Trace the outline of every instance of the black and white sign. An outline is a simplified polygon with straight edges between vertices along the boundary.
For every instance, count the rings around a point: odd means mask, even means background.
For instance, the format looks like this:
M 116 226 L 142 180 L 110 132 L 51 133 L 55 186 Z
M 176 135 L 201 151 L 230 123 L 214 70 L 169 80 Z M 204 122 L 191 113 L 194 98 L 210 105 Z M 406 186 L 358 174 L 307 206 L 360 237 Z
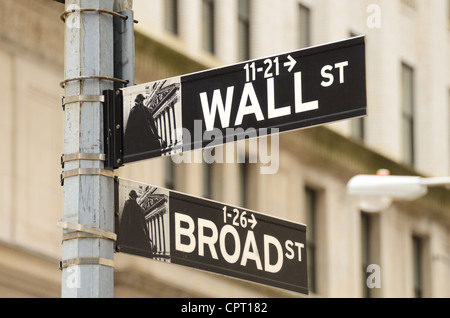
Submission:
M 124 163 L 217 145 L 258 136 L 298 129 L 366 115 L 365 46 L 365 40 L 363 36 L 346 40 L 228 66 L 122 89 L 124 134 L 123 155 Z
M 290 222 L 252 211 L 209 200 L 202 199 L 166 189 L 118 178 L 117 183 L 118 188 L 117 213 L 118 217 L 117 228 L 118 239 L 117 244 L 118 251 L 155 259 L 161 261 L 182 265 L 285 289 L 307 294 L 306 233 L 306 225 Z

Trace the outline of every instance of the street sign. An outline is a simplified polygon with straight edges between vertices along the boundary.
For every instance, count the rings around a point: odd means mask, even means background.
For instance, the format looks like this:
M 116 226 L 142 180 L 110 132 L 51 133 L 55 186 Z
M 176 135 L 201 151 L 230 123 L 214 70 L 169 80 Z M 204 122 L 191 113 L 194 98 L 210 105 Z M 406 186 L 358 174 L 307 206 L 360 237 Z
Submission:
M 123 140 L 120 151 L 120 164 L 223 144 L 228 142 L 298 129 L 366 115 L 365 38 L 361 36 L 338 42 L 308 48 L 219 68 L 124 88 L 117 91 L 122 108 L 121 121 Z
M 141 256 L 161 261 L 190 267 L 306 294 L 308 293 L 306 255 L 306 226 L 226 204 L 191 196 L 170 190 L 120 178 L 116 178 L 117 251 Z

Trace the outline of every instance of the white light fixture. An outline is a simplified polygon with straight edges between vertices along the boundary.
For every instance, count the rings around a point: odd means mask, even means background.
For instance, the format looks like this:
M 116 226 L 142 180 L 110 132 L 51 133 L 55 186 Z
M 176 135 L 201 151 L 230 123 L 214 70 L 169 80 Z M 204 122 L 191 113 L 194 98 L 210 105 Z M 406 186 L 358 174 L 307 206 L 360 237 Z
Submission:
M 426 194 L 429 186 L 446 186 L 450 185 L 450 177 L 425 178 L 414 176 L 390 176 L 388 170 L 382 169 L 377 172 L 377 175 L 358 175 L 350 179 L 347 185 L 347 190 L 348 194 L 355 196 L 358 200 L 359 205 L 362 210 L 369 212 L 378 212 L 387 208 L 391 204 L 393 200 L 414 200 Z

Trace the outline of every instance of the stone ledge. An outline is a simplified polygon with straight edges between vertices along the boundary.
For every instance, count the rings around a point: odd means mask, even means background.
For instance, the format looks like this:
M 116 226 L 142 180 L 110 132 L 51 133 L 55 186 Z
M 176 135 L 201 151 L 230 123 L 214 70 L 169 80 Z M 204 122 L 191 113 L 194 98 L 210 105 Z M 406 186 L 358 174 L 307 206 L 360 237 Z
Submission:
M 58 261 L 49 257 L 31 251 L 19 246 L 3 242 L 0 242 L 0 297 L 5 298 L 19 297 L 23 298 L 27 297 L 38 298 L 51 298 L 60 297 L 61 285 L 61 273 L 58 267 Z

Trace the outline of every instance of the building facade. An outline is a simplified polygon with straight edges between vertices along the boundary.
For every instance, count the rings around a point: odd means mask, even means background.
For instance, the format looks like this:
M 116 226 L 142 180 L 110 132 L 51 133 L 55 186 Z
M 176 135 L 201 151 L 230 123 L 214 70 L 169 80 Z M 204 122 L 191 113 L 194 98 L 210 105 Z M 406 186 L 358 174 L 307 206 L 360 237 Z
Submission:
M 366 59 L 368 116 L 282 134 L 268 139 L 269 144 L 278 144 L 276 173 L 262 174 L 261 169 L 265 164 L 248 142 L 238 145 L 233 162 L 207 162 L 176 163 L 168 157 L 130 164 L 115 171 L 118 176 L 244 207 L 285 219 L 306 224 L 309 286 L 308 296 L 121 253 L 115 254 L 115 297 L 450 297 L 450 190 L 444 187 L 430 188 L 427 195 L 411 202 L 395 202 L 388 208 L 377 213 L 361 211 L 354 199 L 346 194 L 346 183 L 355 174 L 375 174 L 378 169 L 388 169 L 392 175 L 450 176 L 450 4 L 448 0 L 282 0 L 133 0 L 136 21 L 136 83 L 144 83 L 210 68 L 340 40 L 358 35 L 366 36 Z M 64 5 L 48 0 L 1 0 L 0 5 L 0 87 L 1 95 L 0 138 L 5 154 L 0 170 L 0 297 L 59 297 L 62 283 L 58 264 L 61 257 L 61 229 L 56 226 L 62 216 L 63 190 L 59 181 L 64 138 L 64 114 L 61 105 L 63 91 L 59 85 L 64 79 L 64 25 L 60 18 Z M 191 154 L 202 158 L 201 150 Z M 257 162 L 249 162 L 254 154 Z

